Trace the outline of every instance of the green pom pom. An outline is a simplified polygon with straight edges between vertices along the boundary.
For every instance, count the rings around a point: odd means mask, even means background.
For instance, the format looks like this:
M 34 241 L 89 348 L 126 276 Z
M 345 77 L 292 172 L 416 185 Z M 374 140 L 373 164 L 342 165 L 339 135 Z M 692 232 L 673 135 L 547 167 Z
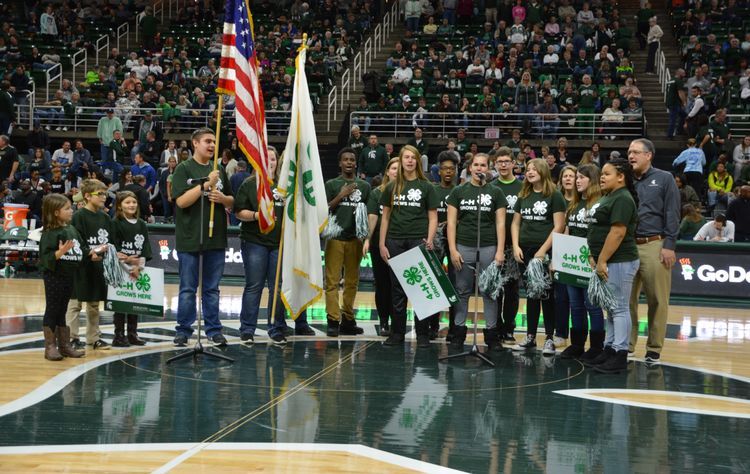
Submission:
M 589 280 L 588 293 L 589 300 L 593 306 L 599 307 L 610 312 L 616 308 L 617 300 L 615 295 L 610 285 L 601 278 L 598 274 L 594 274 Z
M 334 239 L 341 235 L 343 229 L 337 222 L 336 216 L 330 216 L 326 227 L 321 234 L 322 239 L 327 240 Z
M 369 228 L 367 210 L 366 205 L 361 202 L 357 206 L 355 212 L 356 235 L 358 239 L 362 240 L 366 239 L 369 234 Z
M 535 299 L 546 299 L 548 296 L 548 292 L 552 286 L 552 282 L 549 273 L 545 264 L 546 262 L 536 258 L 532 258 L 528 265 L 524 275 L 526 283 L 526 287 L 527 297 Z
M 503 293 L 503 286 L 508 282 L 503 275 L 503 266 L 498 266 L 493 262 L 484 270 L 482 272 L 479 277 L 479 289 L 482 294 L 494 300 L 495 300 Z
M 109 244 L 103 256 L 103 267 L 105 280 L 107 284 L 116 288 L 120 286 L 128 280 L 128 272 L 123 267 L 117 255 L 116 249 L 113 245 Z

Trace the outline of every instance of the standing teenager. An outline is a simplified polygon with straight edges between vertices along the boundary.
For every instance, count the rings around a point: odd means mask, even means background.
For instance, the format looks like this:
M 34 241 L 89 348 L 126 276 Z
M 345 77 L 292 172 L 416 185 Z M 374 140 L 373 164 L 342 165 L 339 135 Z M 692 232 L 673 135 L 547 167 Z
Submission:
M 565 225 L 565 201 L 552 180 L 549 168 L 544 159 L 534 159 L 529 162 L 526 169 L 526 177 L 514 208 L 515 213 L 511 229 L 514 257 L 520 265 L 522 274 L 533 258 L 544 261 L 551 252 L 553 232 L 562 233 Z M 544 355 L 551 356 L 555 354 L 553 338 L 555 327 L 554 296 L 551 290 L 542 298 L 527 298 L 527 334 L 524 341 L 511 348 L 517 352 L 536 348 L 536 335 L 540 313 L 543 312 L 546 339 L 543 350 Z
M 482 152 L 472 157 L 468 164 L 470 179 L 453 190 L 447 198 L 447 237 L 450 253 L 450 260 L 456 271 L 456 288 L 459 300 L 456 306 L 454 335 L 451 344 L 457 348 L 463 347 L 467 331 L 466 323 L 469 300 L 474 290 L 475 274 L 479 274 L 490 265 L 502 265 L 504 261 L 505 221 L 507 202 L 503 193 L 499 188 L 488 183 L 490 164 L 490 157 Z M 485 342 L 490 350 L 500 350 L 502 346 L 497 325 L 497 302 L 489 297 L 483 295 L 483 309 L 486 326 L 484 332 Z M 479 248 L 477 249 L 477 238 L 479 238 Z
M 555 312 L 556 318 L 554 344 L 558 347 L 566 344 L 569 336 L 570 322 L 570 304 L 567 291 L 567 285 L 558 282 L 554 282 Z M 560 171 L 558 188 L 563 195 L 566 205 L 566 209 L 570 209 L 571 202 L 575 199 L 576 191 L 576 174 L 577 168 L 572 165 L 567 165 Z
M 447 205 L 446 200 L 448 196 L 455 187 L 455 179 L 458 167 L 458 158 L 454 153 L 447 150 L 439 153 L 437 158 L 439 182 L 434 185 L 439 199 L 439 205 L 437 209 L 438 223 L 438 235 L 442 235 L 442 245 L 435 248 L 435 252 L 440 262 L 443 262 L 444 258 L 449 255 L 448 243 L 446 238 L 447 210 Z M 451 305 L 449 309 L 449 326 L 446 338 L 448 342 L 453 338 L 455 323 L 455 306 Z M 431 325 L 430 334 L 431 339 L 436 338 L 440 323 L 438 315 L 430 320 Z M 448 261 L 448 278 L 455 287 L 455 269 L 449 258 Z
M 498 173 L 498 178 L 492 184 L 498 187 L 503 191 L 507 202 L 505 226 L 506 231 L 505 248 L 505 257 L 506 265 L 513 257 L 513 251 L 512 240 L 509 234 L 515 213 L 513 209 L 517 200 L 523 184 L 516 177 L 513 172 L 513 164 L 512 151 L 509 147 L 503 146 L 498 149 L 495 161 L 495 168 Z M 514 277 L 505 284 L 497 302 L 498 312 L 498 322 L 502 321 L 500 328 L 501 338 L 504 343 L 515 344 L 514 332 L 516 325 L 516 317 L 519 305 L 519 279 Z
M 380 324 L 380 335 L 386 337 L 391 334 L 391 322 L 393 318 L 393 312 L 390 275 L 388 266 L 380 254 L 379 236 L 382 208 L 380 201 L 383 191 L 390 182 L 395 181 L 398 174 L 399 164 L 399 158 L 391 158 L 387 165 L 385 173 L 379 185 L 376 176 L 373 181 L 373 188 L 367 201 L 369 237 L 365 240 L 363 252 L 369 250 L 371 256 L 376 309 L 378 313 Z
M 380 202 L 383 206 L 380 234 L 380 251 L 385 261 L 402 253 L 424 244 L 428 250 L 433 250 L 433 242 L 437 228 L 437 210 L 439 199 L 435 189 L 425 176 L 420 165 L 421 159 L 419 152 L 414 146 L 406 145 L 401 150 L 399 157 L 400 167 L 395 181 L 391 183 L 384 189 Z M 404 343 L 406 330 L 406 313 L 407 297 L 395 274 L 391 271 L 393 302 L 393 322 L 392 333 L 385 342 L 386 346 Z M 415 317 L 415 327 L 418 347 L 429 347 L 429 321 L 425 319 L 419 320 Z
M 338 154 L 338 159 L 341 175 L 326 182 L 325 187 L 331 219 L 335 218 L 341 229 L 341 233 L 327 240 L 325 246 L 325 299 L 327 318 L 327 336 L 336 337 L 340 334 L 345 335 L 358 335 L 363 333 L 363 329 L 357 326 L 354 314 L 354 304 L 359 282 L 359 266 L 363 253 L 363 244 L 356 234 L 356 212 L 358 205 L 366 203 L 370 193 L 370 185 L 365 181 L 356 177 L 357 158 L 353 149 L 344 147 Z M 344 280 L 343 289 L 343 302 L 340 306 L 339 287 L 342 271 Z
M 572 318 L 572 327 L 570 331 L 571 344 L 561 353 L 561 358 L 579 358 L 583 361 L 591 361 L 602 352 L 604 339 L 604 322 L 602 309 L 591 304 L 588 295 L 587 288 L 570 285 L 566 285 Z M 590 217 L 589 213 L 601 197 L 600 178 L 600 168 L 592 163 L 578 167 L 576 174 L 576 191 L 568 207 L 567 214 L 567 232 L 571 236 L 587 238 Z M 590 334 L 590 347 L 586 352 L 584 346 Z
M 179 264 L 179 292 L 176 333 L 174 340 L 175 346 L 185 346 L 193 332 L 192 325 L 196 319 L 196 295 L 199 284 L 199 262 L 202 257 L 202 282 L 201 291 L 202 315 L 207 336 L 214 345 L 225 346 L 227 342 L 222 333 L 222 325 L 219 319 L 219 283 L 224 270 L 227 241 L 227 215 L 225 209 L 233 206 L 234 200 L 226 173 L 221 168 L 213 170 L 212 162 L 217 139 L 212 129 L 202 128 L 193 132 L 191 139 L 194 151 L 193 157 L 177 165 L 172 178 L 172 195 L 176 203 L 175 223 L 176 245 Z M 214 204 L 213 236 L 209 237 L 210 203 Z M 201 234 L 204 242 L 201 247 Z
M 267 308 L 269 337 L 274 344 L 284 344 L 286 340 L 285 308 L 280 298 L 276 302 L 276 313 L 272 315 L 273 300 L 275 295 L 276 272 L 279 246 L 281 237 L 281 223 L 285 201 L 276 189 L 277 180 L 276 171 L 280 169 L 275 148 L 268 147 L 268 176 L 272 181 L 271 188 L 274 199 L 274 212 L 276 223 L 272 231 L 264 234 L 260 231 L 257 192 L 257 174 L 250 176 L 239 186 L 234 203 L 235 216 L 240 220 L 241 253 L 245 272 L 245 285 L 242 296 L 242 305 L 240 313 L 240 340 L 246 344 L 252 344 L 257 326 L 261 297 L 264 286 L 268 288 L 268 299 Z M 315 335 L 306 320 L 306 314 L 304 311 L 295 321 L 295 335 Z
M 616 373 L 627 368 L 627 359 L 631 329 L 631 321 L 629 309 L 631 293 L 635 276 L 640 264 L 635 235 L 638 218 L 638 198 L 635 188 L 632 168 L 626 159 L 614 159 L 603 166 L 600 182 L 604 195 L 592 209 L 587 238 L 590 250 L 590 263 L 599 277 L 603 279 L 615 296 L 614 308 L 608 311 L 606 323 L 606 338 L 603 352 L 590 363 L 597 371 L 605 373 Z

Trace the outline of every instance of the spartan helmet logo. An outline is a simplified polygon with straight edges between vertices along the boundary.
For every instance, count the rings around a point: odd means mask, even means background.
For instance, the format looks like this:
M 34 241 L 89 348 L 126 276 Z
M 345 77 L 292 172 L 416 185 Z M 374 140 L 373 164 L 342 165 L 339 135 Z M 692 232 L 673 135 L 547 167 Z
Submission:
M 134 242 L 135 246 L 139 251 L 143 248 L 144 240 L 145 242 L 145 237 L 141 234 L 136 234 L 134 238 Z
M 355 189 L 349 196 L 349 200 L 352 202 L 360 202 L 362 198 L 362 193 L 359 189 Z

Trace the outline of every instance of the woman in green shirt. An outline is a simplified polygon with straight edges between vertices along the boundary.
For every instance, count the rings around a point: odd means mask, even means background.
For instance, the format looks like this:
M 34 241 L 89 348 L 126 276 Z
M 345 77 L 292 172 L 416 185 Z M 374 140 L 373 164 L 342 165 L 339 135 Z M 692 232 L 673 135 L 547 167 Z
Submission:
M 570 320 L 571 312 L 570 302 L 568 296 L 567 285 L 559 282 L 554 282 L 555 313 L 556 317 L 554 342 L 556 346 L 564 345 L 569 337 Z M 572 202 L 577 199 L 576 181 L 577 173 L 577 169 L 575 166 L 568 164 L 560 171 L 558 188 L 563 195 L 566 203 L 566 209 L 569 210 Z
M 590 252 L 589 260 L 597 275 L 604 280 L 615 297 L 615 308 L 608 311 L 606 323 L 606 335 L 604 351 L 587 365 L 602 373 L 617 373 L 627 368 L 627 358 L 631 327 L 631 320 L 629 304 L 634 278 L 640 264 L 639 255 L 636 245 L 635 232 L 638 216 L 638 199 L 634 184 L 633 172 L 628 160 L 617 158 L 604 165 L 600 182 L 604 196 L 590 210 L 590 222 L 587 236 Z
M 560 354 L 563 359 L 579 358 L 583 361 L 592 360 L 602 352 L 604 338 L 604 322 L 602 309 L 592 305 L 588 297 L 587 288 L 573 285 L 566 285 L 572 318 L 572 327 L 570 333 L 571 344 Z M 576 173 L 576 191 L 568 207 L 567 214 L 567 233 L 572 236 L 586 238 L 588 233 L 589 221 L 589 211 L 601 199 L 600 176 L 600 168 L 593 164 L 587 164 L 579 167 Z M 589 335 L 590 330 L 590 349 L 584 352 L 585 342 Z
M 439 198 L 434 188 L 425 176 L 422 170 L 419 150 L 407 144 L 401 150 L 399 157 L 400 167 L 395 181 L 389 183 L 383 191 L 380 202 L 383 207 L 381 219 L 380 238 L 380 253 L 385 261 L 422 244 L 429 250 L 433 250 L 433 242 L 437 227 L 437 208 L 439 204 Z M 397 345 L 404 343 L 406 330 L 406 315 L 407 297 L 396 276 L 391 272 L 393 311 L 393 321 L 392 332 L 384 345 Z M 418 347 L 429 347 L 429 318 L 418 320 L 414 319 Z
M 386 337 L 391 335 L 389 320 L 392 319 L 393 310 L 392 303 L 391 285 L 388 266 L 380 254 L 379 236 L 382 207 L 379 202 L 382 194 L 388 183 L 395 180 L 398 174 L 399 166 L 399 158 L 391 158 L 387 165 L 385 173 L 382 178 L 382 182 L 378 185 L 376 181 L 379 177 L 373 178 L 373 189 L 368 197 L 367 206 L 368 213 L 369 235 L 364 244 L 363 255 L 369 250 L 372 262 L 375 299 L 375 303 L 380 323 L 380 335 Z
M 514 208 L 514 215 L 511 231 L 514 258 L 521 266 L 522 274 L 532 258 L 544 260 L 551 251 L 553 232 L 563 233 L 565 225 L 565 201 L 562 194 L 555 187 L 547 162 L 542 159 L 534 159 L 529 162 L 526 169 L 526 177 Z M 523 351 L 536 348 L 536 335 L 540 314 L 543 310 L 546 339 L 543 354 L 550 356 L 556 354 L 553 340 L 555 321 L 554 296 L 550 294 L 545 298 L 527 298 L 527 334 L 523 342 L 511 348 L 516 351 Z
M 456 288 L 459 300 L 456 306 L 454 331 L 451 343 L 455 348 L 462 348 L 467 334 L 466 323 L 469 299 L 474 290 L 475 271 L 479 273 L 490 265 L 502 265 L 504 261 L 505 221 L 507 202 L 504 194 L 500 188 L 488 183 L 490 160 L 489 156 L 483 153 L 478 153 L 467 163 L 470 179 L 452 190 L 447 199 L 447 237 L 451 262 L 456 270 Z M 483 295 L 483 309 L 486 325 L 484 332 L 485 342 L 490 350 L 501 350 L 502 346 L 497 325 L 497 302 L 493 299 Z
M 682 206 L 682 218 L 679 229 L 679 239 L 682 240 L 693 240 L 693 238 L 706 222 L 705 217 L 691 204 L 686 204 Z

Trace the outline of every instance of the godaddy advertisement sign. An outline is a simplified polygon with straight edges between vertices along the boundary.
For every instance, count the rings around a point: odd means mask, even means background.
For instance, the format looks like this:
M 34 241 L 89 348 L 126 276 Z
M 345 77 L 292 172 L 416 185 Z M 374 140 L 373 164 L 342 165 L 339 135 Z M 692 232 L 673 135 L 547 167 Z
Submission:
M 413 308 L 415 315 L 419 320 L 430 316 L 447 308 L 458 301 L 457 294 L 434 253 L 425 249 L 424 246 L 419 246 L 390 259 L 389 265 L 401 284 Z
M 552 258 L 552 267 L 555 271 L 554 276 L 555 281 L 566 284 L 586 288 L 593 271 L 589 263 L 589 249 L 585 238 L 578 237 L 557 233 L 553 233 Z
M 142 270 L 137 278 L 128 280 L 117 288 L 109 286 L 105 308 L 106 310 L 131 314 L 163 316 L 164 288 L 164 270 L 157 268 L 147 267 Z

